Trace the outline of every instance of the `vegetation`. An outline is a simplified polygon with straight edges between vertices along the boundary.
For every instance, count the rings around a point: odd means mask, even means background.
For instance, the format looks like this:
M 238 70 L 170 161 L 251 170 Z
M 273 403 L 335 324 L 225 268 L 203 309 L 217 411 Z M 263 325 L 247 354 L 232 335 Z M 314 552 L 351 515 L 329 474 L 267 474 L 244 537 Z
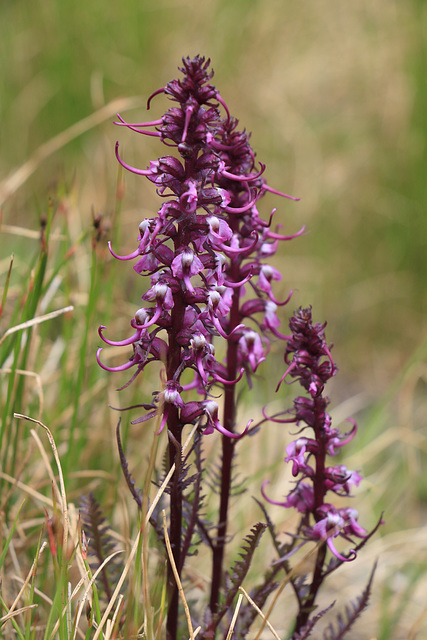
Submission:
M 116 394 L 117 381 L 97 367 L 95 356 L 100 341 L 95 328 L 107 324 L 111 335 L 123 335 L 141 295 L 127 267 L 112 262 L 106 242 L 133 251 L 136 225 L 154 207 L 155 196 L 143 182 L 129 179 L 117 168 L 113 151 L 117 132 L 111 124 L 116 111 L 138 120 L 151 88 L 168 81 L 180 56 L 206 52 L 212 59 L 222 94 L 252 136 L 251 143 L 268 165 L 268 182 L 302 197 L 300 204 L 286 209 L 284 224 L 299 228 L 304 223 L 311 232 L 276 256 L 275 265 L 286 274 L 282 288 L 296 288 L 292 307 L 313 305 L 317 318 L 328 318 L 328 336 L 333 339 L 341 373 L 332 384 L 334 422 L 351 415 L 358 420 L 359 434 L 345 463 L 368 479 L 355 498 L 361 521 L 373 527 L 383 510 L 386 524 L 350 567 L 340 567 L 321 596 L 320 608 L 337 599 L 336 609 L 364 591 L 370 567 L 379 558 L 370 605 L 354 632 L 356 638 L 424 637 L 425 535 L 423 520 L 426 485 L 422 472 L 425 454 L 425 258 L 426 219 L 424 215 L 426 154 L 425 11 L 422 2 L 378 3 L 370 7 L 331 5 L 327 10 L 313 2 L 284 7 L 279 3 L 210 1 L 196 9 L 181 1 L 149 8 L 130 1 L 117 8 L 93 1 L 90 13 L 81 2 L 18 2 L 4 2 L 0 10 L 1 100 L 0 194 L 2 203 L 1 255 L 2 309 L 0 338 L 1 362 L 1 621 L 4 637 L 69 637 L 79 635 L 115 635 L 124 609 L 132 612 L 127 633 L 161 637 L 165 611 L 165 570 L 151 529 L 140 527 L 138 511 L 124 483 L 115 441 L 117 415 L 107 407 L 137 404 L 144 386 Z M 232 502 L 234 533 L 226 558 L 232 567 L 244 536 L 259 517 L 259 507 L 248 496 L 260 498 L 259 487 L 267 476 L 274 482 L 276 500 L 284 496 L 289 479 L 277 454 L 279 441 L 283 457 L 291 436 L 274 424 L 255 452 L 242 442 L 242 472 L 253 468 L 254 476 L 244 480 L 245 499 Z M 166 446 L 165 438 L 151 438 L 155 428 L 122 422 L 122 446 L 139 486 L 149 488 Z M 114 590 L 107 602 L 99 581 L 91 583 L 93 560 L 80 534 L 79 509 L 97 515 L 100 536 L 107 536 L 111 549 L 107 577 Z M 271 359 L 254 390 L 244 392 L 240 422 L 244 424 L 268 402 L 274 406 L 274 382 L 283 365 L 283 352 L 273 346 Z M 184 587 L 191 608 L 206 588 L 206 568 L 198 558 Z M 281 638 L 290 628 L 281 611 L 292 607 L 285 588 L 269 620 Z M 128 139 L 130 163 L 157 156 L 149 142 Z M 248 582 L 266 569 L 268 544 L 255 554 Z M 278 507 L 270 514 L 279 531 L 292 529 L 293 518 Z M 84 622 L 88 596 L 92 603 L 93 629 Z M 285 307 L 281 319 L 285 327 L 291 311 Z M 150 487 L 151 505 L 158 490 Z M 110 605 L 109 622 L 102 620 Z

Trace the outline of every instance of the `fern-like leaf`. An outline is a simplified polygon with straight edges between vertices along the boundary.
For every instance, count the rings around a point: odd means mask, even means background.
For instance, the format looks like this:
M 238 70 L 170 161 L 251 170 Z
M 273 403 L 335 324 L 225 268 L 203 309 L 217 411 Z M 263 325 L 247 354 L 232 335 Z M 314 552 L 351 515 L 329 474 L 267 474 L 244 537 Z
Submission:
M 194 443 L 195 464 L 197 472 L 192 476 L 193 480 L 192 490 L 189 496 L 184 496 L 183 509 L 183 538 L 181 554 L 181 567 L 183 566 L 187 555 L 197 554 L 198 546 L 202 541 L 205 541 L 204 530 L 200 533 L 199 523 L 203 512 L 204 502 L 205 496 L 202 491 L 202 482 L 204 458 L 202 448 L 202 440 L 199 436 Z M 197 529 L 200 535 L 194 535 Z
M 122 471 L 131 494 L 137 504 L 139 509 L 142 510 L 142 490 L 135 487 L 135 481 L 132 476 L 129 470 L 128 463 L 124 453 L 121 441 L 120 432 L 120 426 L 121 420 L 119 420 L 116 429 L 116 436 L 119 455 Z
M 279 539 L 274 525 L 271 520 L 265 507 L 257 498 L 253 498 L 258 505 L 262 511 L 267 523 L 268 529 L 271 536 L 274 547 L 280 559 L 282 557 L 290 551 L 292 545 L 288 544 L 281 543 Z
M 231 597 L 231 601 L 233 600 L 246 575 L 251 563 L 253 555 L 262 535 L 265 530 L 267 525 L 264 523 L 258 523 L 253 526 L 249 534 L 244 539 L 243 544 L 239 553 L 240 559 L 236 561 L 231 571 L 230 578 L 235 592 Z M 231 594 L 227 594 L 227 599 L 229 599 Z
M 345 617 L 340 614 L 337 616 L 335 628 L 332 622 L 325 631 L 324 634 L 324 640 L 341 640 L 350 629 L 367 606 L 371 592 L 372 584 L 377 563 L 375 563 L 370 575 L 368 582 L 363 592 L 355 601 L 346 606 L 346 613 Z
M 108 527 L 106 519 L 103 515 L 100 505 L 92 493 L 90 493 L 86 496 L 82 496 L 80 500 L 80 514 L 82 526 L 85 532 L 86 538 L 89 539 L 87 552 L 90 566 L 95 571 L 112 552 L 115 547 L 115 542 L 108 532 Z M 119 568 L 112 559 L 101 571 L 99 580 L 101 591 L 103 591 L 107 600 L 111 599 L 113 590 L 111 586 L 115 583 Z
M 296 633 L 292 636 L 291 640 L 305 640 L 310 637 L 312 631 L 317 623 L 320 619 L 322 617 L 334 606 L 335 602 L 332 602 L 328 607 L 324 609 L 308 620 L 308 621 L 300 631 Z
M 265 530 L 267 525 L 263 523 L 257 523 L 252 528 L 249 534 L 245 537 L 239 554 L 240 558 L 234 564 L 230 573 L 225 575 L 226 588 L 224 604 L 218 610 L 213 617 L 209 632 L 214 631 L 227 611 L 229 610 L 248 572 L 255 550 L 259 543 L 261 537 Z

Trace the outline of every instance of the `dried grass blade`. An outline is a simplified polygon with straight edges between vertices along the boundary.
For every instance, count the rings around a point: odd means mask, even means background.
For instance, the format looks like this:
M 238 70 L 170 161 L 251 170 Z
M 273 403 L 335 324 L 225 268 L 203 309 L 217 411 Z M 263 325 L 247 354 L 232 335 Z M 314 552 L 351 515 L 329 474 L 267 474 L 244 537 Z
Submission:
M 0 184 L 0 206 L 19 189 L 36 170 L 43 161 L 74 139 L 112 117 L 119 111 L 123 111 L 140 106 L 144 103 L 140 97 L 133 97 L 131 98 L 121 98 L 114 100 L 87 117 L 75 123 L 49 140 L 38 147 L 30 158 L 22 165 L 16 169 L 5 179 Z
M 47 472 L 56 495 L 56 499 L 59 501 L 62 506 L 62 499 L 60 490 L 57 483 L 56 478 L 46 452 L 42 443 L 37 433 L 33 428 L 29 431 L 35 440 L 38 447 L 45 466 Z
M 73 638 L 75 640 L 78 628 L 78 624 L 91 588 L 99 574 L 101 573 L 103 569 L 108 563 L 113 558 L 117 555 L 124 552 L 122 550 L 118 550 L 109 555 L 102 563 L 97 569 L 92 576 L 84 592 L 83 597 L 79 605 L 79 609 L 78 610 L 75 621 L 75 628 Z M 85 578 L 88 574 L 80 580 L 79 585 L 83 583 Z M 76 592 L 76 588 L 72 594 L 75 595 Z
M 34 560 L 25 580 L 24 580 L 21 588 L 14 601 L 9 609 L 9 614 L 13 612 L 23 593 L 25 589 L 30 581 L 34 571 L 36 567 L 40 556 L 43 551 L 47 545 L 46 540 L 41 546 L 35 559 Z
M 174 558 L 167 529 L 166 519 L 166 515 L 164 509 L 162 512 L 163 522 L 163 526 L 165 538 L 166 547 L 169 559 L 174 575 L 176 583 L 178 588 L 179 594 L 183 604 L 188 627 L 190 636 L 190 640 L 194 640 L 194 632 L 192 624 L 190 611 L 187 603 Z
M 136 537 L 128 558 L 122 573 L 118 581 L 115 589 L 103 615 L 97 630 L 92 640 L 97 640 L 101 633 L 102 629 L 105 624 L 117 598 L 119 596 L 120 590 L 127 575 L 129 571 L 134 557 L 138 548 L 141 534 L 141 531 L 139 531 Z
M 114 634 L 116 625 L 118 621 L 119 613 L 121 613 L 124 604 L 123 602 L 124 598 L 123 594 L 120 594 L 117 605 L 116 609 L 111 620 L 107 621 L 109 624 L 107 628 L 105 636 L 105 640 L 109 640 L 111 637 L 115 638 Z
M 74 307 L 71 305 L 48 313 L 34 318 L 14 326 L 7 329 L 3 335 L 0 339 L 0 344 L 4 341 L 6 337 L 20 330 L 27 329 L 59 316 L 65 313 L 73 311 Z
M 17 616 L 28 610 L 38 607 L 38 605 L 37 604 L 33 604 L 21 608 L 14 611 L 10 611 L 4 616 L 0 618 L 0 624 L 3 624 L 12 618 Z
M 226 640 L 231 640 L 232 635 L 237 619 L 243 598 L 243 594 L 241 593 L 238 598 L 238 600 L 235 609 L 226 638 Z
M 244 595 L 247 599 L 248 601 L 262 619 L 263 620 L 265 625 L 269 628 L 276 640 L 281 640 L 281 639 L 261 610 L 256 604 L 245 590 L 243 587 L 239 587 L 239 589 Z
M 34 499 L 35 499 L 47 505 L 52 508 L 53 504 L 52 499 L 45 496 L 39 492 L 33 489 L 21 481 L 0 470 L 0 478 L 5 480 L 16 487 L 25 492 Z
M 138 548 L 142 530 L 140 530 L 136 537 L 125 566 L 111 598 L 102 617 L 101 621 L 92 640 L 98 640 L 99 637 L 109 615 L 120 592 L 121 587 L 130 569 L 134 557 Z M 150 518 L 158 502 L 175 470 L 175 465 L 172 465 L 170 470 L 155 496 L 150 508 L 145 517 L 145 527 L 149 522 Z M 197 424 L 191 431 L 183 447 L 183 453 L 188 446 L 197 428 Z
M 61 499 L 62 503 L 63 521 L 64 530 L 63 537 L 63 549 L 66 550 L 67 548 L 69 528 L 68 511 L 64 479 L 63 477 L 61 464 L 53 436 L 48 427 L 38 420 L 22 414 L 14 413 L 14 417 L 20 419 L 24 419 L 37 424 L 42 427 L 46 431 L 58 469 Z

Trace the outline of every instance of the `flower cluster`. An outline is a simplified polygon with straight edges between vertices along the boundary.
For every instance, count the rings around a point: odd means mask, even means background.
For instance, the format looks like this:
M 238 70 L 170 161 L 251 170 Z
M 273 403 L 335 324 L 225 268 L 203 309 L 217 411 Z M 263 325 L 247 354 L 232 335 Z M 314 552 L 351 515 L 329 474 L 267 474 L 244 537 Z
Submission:
M 356 434 L 356 422 L 347 434 L 341 434 L 339 430 L 332 427 L 331 415 L 326 411 L 329 400 L 323 393 L 325 384 L 337 371 L 324 335 L 325 324 L 312 323 L 311 308 L 298 310 L 290 320 L 291 336 L 288 341 L 285 353 L 286 370 L 279 383 L 288 375 L 305 389 L 309 396 L 300 396 L 295 399 L 293 409 L 289 410 L 290 417 L 280 421 L 297 424 L 298 428 L 298 438 L 287 446 L 285 461 L 292 464 L 292 475 L 298 479 L 284 502 L 275 502 L 266 497 L 263 484 L 263 495 L 271 503 L 298 510 L 302 515 L 300 533 L 304 540 L 325 541 L 333 555 L 341 561 L 348 561 L 356 558 L 356 552 L 351 549 L 348 555 L 342 555 L 334 546 L 334 538 L 341 537 L 353 543 L 352 537 L 365 539 L 369 534 L 357 523 L 357 511 L 350 507 L 336 507 L 325 499 L 329 492 L 345 497 L 349 496 L 353 487 L 358 486 L 362 479 L 358 472 L 349 470 L 345 465 L 326 466 L 326 456 L 335 456 Z M 314 437 L 308 437 L 303 433 L 310 427 Z
M 125 340 L 113 341 L 104 336 L 104 325 L 99 328 L 99 335 L 107 345 L 133 347 L 132 357 L 121 366 L 109 367 L 101 362 L 99 348 L 97 356 L 100 366 L 110 372 L 136 368 L 127 386 L 151 362 L 160 360 L 165 364 L 166 380 L 163 390 L 156 393 L 152 404 L 142 405 L 149 411 L 135 422 L 145 421 L 161 411 L 160 432 L 168 424 L 180 427 L 198 421 L 206 434 L 216 430 L 233 438 L 241 437 L 220 424 L 217 402 L 208 397 L 213 385 L 234 385 L 246 373 L 248 380 L 265 358 L 269 336 L 284 337 L 278 330 L 277 306 L 287 302 L 278 301 L 272 291 L 272 282 L 281 279 L 280 273 L 266 262 L 274 253 L 280 240 L 289 240 L 304 231 L 287 236 L 271 228 L 274 210 L 268 221 L 262 220 L 257 207 L 258 200 L 268 191 L 291 198 L 270 188 L 263 177 L 265 166 L 261 163 L 257 169 L 247 133 L 237 129 L 238 121 L 232 118 L 224 101 L 210 81 L 213 74 L 204 58 L 183 59 L 183 79 L 170 82 L 149 97 L 148 108 L 154 96 L 163 93 L 175 104 L 159 119 L 130 125 L 121 116 L 116 124 L 139 133 L 157 137 L 169 148 L 175 148 L 180 156 L 164 155 L 144 169 L 133 168 L 123 160 L 116 143 L 116 157 L 124 168 L 151 181 L 164 201 L 154 217 L 145 219 L 139 224 L 138 246 L 131 254 L 122 256 L 110 251 L 119 260 L 136 260 L 134 271 L 150 277 L 150 287 L 142 296 L 143 306 L 137 310 L 130 323 L 135 333 Z M 225 361 L 221 362 L 215 357 L 214 336 L 224 338 L 229 346 Z M 193 388 L 204 400 L 185 402 L 181 393 Z M 223 118 L 220 114 L 221 105 L 226 112 Z

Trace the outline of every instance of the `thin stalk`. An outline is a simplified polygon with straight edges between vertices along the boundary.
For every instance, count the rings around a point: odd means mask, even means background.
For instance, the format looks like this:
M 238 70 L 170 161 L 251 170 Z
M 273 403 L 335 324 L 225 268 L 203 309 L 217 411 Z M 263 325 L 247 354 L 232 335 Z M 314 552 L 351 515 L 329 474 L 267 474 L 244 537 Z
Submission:
M 169 537 L 175 564 L 179 571 L 181 566 L 182 524 L 182 487 L 180 482 L 182 449 L 182 426 L 179 416 L 178 408 L 171 404 L 169 408 L 167 423 L 169 439 L 169 469 L 175 464 L 175 470 L 171 480 L 170 499 L 170 532 Z M 169 336 L 169 347 L 166 371 L 167 380 L 173 380 L 181 362 L 181 348 L 176 338 L 183 327 L 185 308 L 185 303 L 182 291 L 174 293 L 174 304 L 171 315 L 171 326 L 168 332 Z M 178 618 L 179 594 L 172 565 L 168 558 L 167 569 L 168 601 L 168 612 L 166 626 L 166 634 L 167 640 L 176 640 L 178 630 Z M 178 236 L 175 242 L 175 250 L 186 245 L 185 231 L 180 225 Z
M 0 306 L 0 321 L 2 316 L 4 307 L 6 302 L 8 290 L 10 282 L 11 275 L 14 257 L 14 255 L 12 252 L 9 269 L 7 274 L 1 301 Z
M 170 416 L 168 421 L 169 437 L 169 463 L 170 467 L 175 463 L 175 470 L 171 480 L 170 501 L 170 539 L 175 565 L 180 568 L 181 562 L 181 542 L 182 520 L 182 492 L 180 480 L 181 454 L 181 431 L 178 419 L 177 411 L 174 406 L 172 413 L 176 415 Z M 177 637 L 178 625 L 178 615 L 179 595 L 174 573 L 171 563 L 168 558 L 167 573 L 168 595 L 168 613 L 166 629 L 167 636 L 167 640 L 175 640 Z
M 213 614 L 217 611 L 221 586 L 223 579 L 223 566 L 228 523 L 228 513 L 232 480 L 232 464 L 234 453 L 235 441 L 228 437 L 222 435 L 222 456 L 220 502 L 217 530 L 217 540 L 213 550 L 212 567 L 212 577 L 210 603 L 210 609 Z M 236 390 L 234 385 L 227 385 L 224 390 L 224 417 L 223 426 L 230 431 L 234 431 L 236 415 Z M 227 348 L 227 358 L 228 380 L 235 380 L 237 372 L 237 342 L 230 338 Z M 239 324 L 240 317 L 239 310 L 240 289 L 235 289 L 230 314 L 229 333 Z M 238 273 L 238 265 L 236 264 L 235 269 Z
M 303 603 L 296 618 L 296 623 L 295 632 L 299 632 L 307 622 L 312 612 L 318 592 L 324 578 L 324 566 L 327 550 L 326 544 L 322 544 L 319 548 L 317 553 L 314 571 L 308 595 L 302 602 Z M 315 435 L 319 448 L 318 452 L 314 454 L 315 460 L 315 475 L 313 479 L 314 495 L 314 504 L 313 511 L 315 514 L 324 503 L 327 490 L 325 486 L 325 465 L 327 452 L 323 435 L 323 420 L 322 416 L 314 426 Z M 322 415 L 322 403 L 319 404 L 318 399 L 315 399 L 315 413 L 317 416 Z
M 308 596 L 303 601 L 303 605 L 297 615 L 294 633 L 298 633 L 306 624 L 313 610 L 318 591 L 323 581 L 323 570 L 327 549 L 326 544 L 322 544 L 319 548 L 317 555 L 313 577 Z

